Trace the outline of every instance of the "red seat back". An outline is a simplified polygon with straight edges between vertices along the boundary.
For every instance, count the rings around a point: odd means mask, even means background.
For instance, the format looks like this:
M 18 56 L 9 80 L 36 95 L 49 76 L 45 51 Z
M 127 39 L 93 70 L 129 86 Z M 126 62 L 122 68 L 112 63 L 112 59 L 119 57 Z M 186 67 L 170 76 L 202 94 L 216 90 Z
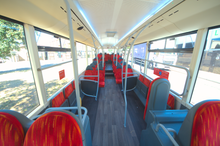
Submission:
M 87 76 L 91 75 L 90 76 L 94 75 L 93 72 L 93 70 L 86 70 L 84 74 L 85 75 L 89 75 Z M 95 79 L 94 77 L 84 77 L 84 79 L 92 80 L 96 80 Z
M 174 109 L 175 107 L 175 97 L 173 95 L 169 94 L 168 101 L 167 100 L 167 105 L 169 105 L 171 109 Z
M 52 107 L 59 107 L 63 104 L 66 99 L 64 97 L 63 92 L 60 92 L 57 96 L 52 99 Z
M 201 146 L 205 145 L 212 146 L 210 145 L 215 146 L 220 145 L 220 126 L 219 128 L 220 122 L 220 101 L 210 101 L 201 105 L 197 110 L 194 117 L 192 130 L 191 139 L 191 146 L 195 146 L 196 145 Z
M 143 84 L 149 88 L 150 84 L 151 83 L 149 79 L 145 78 L 144 77 Z
M 81 146 L 83 145 L 81 131 L 79 126 L 76 120 L 70 115 L 64 112 L 56 111 L 52 112 L 47 113 L 40 117 L 32 124 L 27 132 L 24 142 L 24 146 L 47 146 L 51 145 L 56 146 L 54 145 L 61 146 Z
M 68 99 L 68 98 L 74 90 L 74 89 L 71 83 L 64 89 L 65 94 L 65 98 Z
M 24 131 L 22 126 L 20 122 L 13 116 L 8 113 L 0 112 L 0 138 L 1 138 L 0 142 L 0 146 L 23 146 L 24 138 Z
M 143 84 L 144 80 L 144 76 L 140 74 L 139 77 L 139 79 Z

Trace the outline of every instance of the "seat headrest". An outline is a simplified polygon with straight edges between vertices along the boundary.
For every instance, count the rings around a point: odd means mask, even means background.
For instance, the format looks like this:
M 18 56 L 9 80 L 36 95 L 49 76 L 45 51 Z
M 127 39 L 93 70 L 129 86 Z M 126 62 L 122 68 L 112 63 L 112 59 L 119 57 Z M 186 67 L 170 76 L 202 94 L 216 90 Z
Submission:
M 118 63 L 116 69 L 121 69 L 122 68 L 121 64 Z
M 120 57 L 118 58 L 121 60 L 124 58 Z
M 91 67 L 95 67 L 95 64 L 91 63 L 90 65 Z
M 88 65 L 90 66 L 87 66 L 86 70 L 93 70 L 92 66 Z
M 96 65 L 97 63 L 97 61 L 94 61 L 91 63 Z
M 1 141 L 0 139 L 0 145 L 12 145 L 21 146 L 23 145 L 24 137 L 24 131 L 20 122 L 12 115 L 8 113 L 2 112 L 0 112 L 0 125 L 1 123 L 0 132 Z
M 75 118 L 70 114 L 66 112 L 58 111 L 51 111 L 53 112 L 46 113 L 37 119 L 30 127 L 25 137 L 24 144 L 24 146 L 32 146 L 37 145 L 35 146 L 48 145 L 71 145 L 73 144 L 79 146 L 83 146 L 82 133 L 84 131 L 81 131 L 76 115 Z
M 99 66 L 99 70 L 103 70 L 102 64 L 100 62 Z M 98 68 L 95 69 L 98 70 Z
M 220 138 L 213 135 L 220 135 L 219 127 L 218 129 L 216 125 L 220 125 L 220 100 L 207 100 L 198 103 L 191 108 L 183 122 L 178 134 L 178 138 L 182 145 L 192 145 L 196 143 L 199 145 L 204 144 L 204 142 L 208 145 L 213 145 L 217 144 L 217 146 L 220 142 Z

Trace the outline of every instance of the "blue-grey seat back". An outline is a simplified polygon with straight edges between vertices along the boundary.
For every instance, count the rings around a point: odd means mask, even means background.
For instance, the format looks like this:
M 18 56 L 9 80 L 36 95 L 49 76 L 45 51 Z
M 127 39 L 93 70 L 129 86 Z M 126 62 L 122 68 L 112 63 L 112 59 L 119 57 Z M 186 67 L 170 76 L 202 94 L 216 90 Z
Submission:
M 99 70 L 103 70 L 103 68 L 102 63 L 99 63 Z M 95 69 L 98 70 L 98 67 Z
M 160 79 L 159 79 L 155 81 L 154 82 L 151 87 L 150 94 L 149 98 L 148 105 L 146 113 L 145 121 L 146 121 L 148 126 L 151 124 L 147 122 L 150 120 L 148 119 L 149 111 L 152 110 L 166 110 L 168 97 L 169 96 L 170 86 L 170 82 L 166 79 L 162 78 Z
M 93 70 L 92 66 L 88 65 L 90 66 L 87 66 L 86 70 Z
M 118 63 L 116 69 L 121 69 L 122 68 L 121 64 Z

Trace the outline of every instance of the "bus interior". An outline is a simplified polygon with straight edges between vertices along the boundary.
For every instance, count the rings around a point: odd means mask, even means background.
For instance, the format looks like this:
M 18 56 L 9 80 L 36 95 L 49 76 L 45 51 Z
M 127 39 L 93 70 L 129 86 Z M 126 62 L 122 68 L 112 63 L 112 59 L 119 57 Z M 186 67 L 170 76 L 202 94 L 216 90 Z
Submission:
M 37 145 L 54 146 L 138 146 L 215 146 L 220 145 L 220 30 L 220 0 L 214 0 L 70 0 L 0 0 L 0 142 L 0 146 L 33 146 Z

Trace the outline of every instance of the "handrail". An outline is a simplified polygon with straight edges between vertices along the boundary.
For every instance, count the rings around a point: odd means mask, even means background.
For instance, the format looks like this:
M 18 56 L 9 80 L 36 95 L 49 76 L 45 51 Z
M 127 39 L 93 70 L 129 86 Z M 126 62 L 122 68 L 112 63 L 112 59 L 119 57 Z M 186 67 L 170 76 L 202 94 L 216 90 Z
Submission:
M 73 61 L 71 60 L 64 62 L 53 65 L 46 67 L 42 67 L 37 69 L 37 71 L 40 71 L 50 68 L 57 66 L 59 66 L 63 64 L 65 64 Z
M 155 131 L 158 132 L 160 127 L 161 127 L 166 134 L 173 144 L 175 146 L 179 146 L 179 145 L 172 136 L 169 132 L 168 129 L 167 129 L 161 124 L 157 124 Z M 170 132 L 174 132 L 174 135 L 177 133 L 173 131 L 176 131 L 174 130 L 170 128 L 169 127 Z
M 47 112 L 55 110 L 65 110 L 78 109 L 77 107 L 53 107 L 46 109 L 45 113 L 46 112 Z M 83 115 L 82 121 L 82 125 L 84 125 L 86 116 L 88 112 L 86 108 L 85 107 L 81 107 L 81 109 L 85 111 Z
M 176 65 L 166 64 L 168 63 L 163 63 L 155 61 L 148 60 L 146 59 L 141 59 L 144 60 L 147 62 L 151 62 L 165 65 L 178 68 L 182 69 L 186 71 L 187 75 L 184 88 L 183 91 L 184 92 L 180 94 L 171 89 L 170 90 L 174 93 L 179 96 L 184 96 L 185 95 L 187 91 L 187 87 L 189 82 L 190 77 L 190 73 L 188 69 L 185 67 Z M 153 80 L 152 78 L 148 76 L 150 78 Z

